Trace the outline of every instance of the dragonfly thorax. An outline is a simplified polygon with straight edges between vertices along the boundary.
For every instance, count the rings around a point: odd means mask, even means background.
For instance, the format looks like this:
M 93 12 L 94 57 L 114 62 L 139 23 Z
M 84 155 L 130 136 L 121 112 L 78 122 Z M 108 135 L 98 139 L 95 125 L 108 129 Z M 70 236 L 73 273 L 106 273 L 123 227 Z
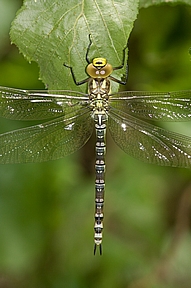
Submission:
M 107 78 L 113 71 L 112 65 L 106 62 L 108 61 L 104 58 L 94 58 L 92 62 L 87 66 L 86 71 L 89 76 L 93 78 Z
M 108 100 L 110 91 L 110 81 L 108 79 L 102 78 L 90 78 L 88 88 L 89 96 L 90 100 L 95 99 L 104 100 Z
M 94 112 L 93 115 L 96 113 L 105 113 L 108 107 L 108 103 L 110 88 L 110 81 L 107 79 L 95 79 L 91 78 L 89 82 L 89 92 L 90 106 Z

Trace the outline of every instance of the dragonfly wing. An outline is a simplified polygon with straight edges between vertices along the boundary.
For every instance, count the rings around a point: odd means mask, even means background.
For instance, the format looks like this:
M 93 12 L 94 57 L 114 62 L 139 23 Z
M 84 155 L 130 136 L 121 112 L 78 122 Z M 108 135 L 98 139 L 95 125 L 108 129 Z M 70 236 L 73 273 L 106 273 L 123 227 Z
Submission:
M 76 105 L 81 105 L 82 102 L 87 101 L 87 97 L 86 94 L 76 92 L 60 90 L 51 91 L 45 90 L 37 91 L 23 90 L 5 87 L 0 87 L 0 116 L 3 117 L 16 120 L 37 120 L 53 118 L 58 116 L 65 115 L 70 112 L 72 107 L 73 112 Z
M 152 125 L 132 116 L 117 110 L 111 108 L 109 112 L 109 116 L 108 123 L 110 132 L 114 140 L 118 146 L 128 154 L 143 161 L 154 164 L 166 166 L 183 167 L 191 167 L 191 138 L 183 135 L 165 130 L 153 125 Z
M 171 121 L 183 121 L 191 119 L 191 90 L 184 90 L 186 91 L 164 92 L 156 92 L 134 91 L 127 91 L 116 93 L 110 96 L 111 97 L 110 104 L 113 107 L 133 116 L 148 120 Z
M 0 135 L 0 163 L 15 163 L 36 162 L 40 162 L 62 158 L 67 155 L 74 152 L 83 146 L 91 136 L 93 128 L 93 120 L 90 116 L 90 112 L 88 108 L 84 108 L 80 110 L 80 114 L 67 119 L 62 116 L 43 124 L 33 126 L 21 129 L 6 133 Z

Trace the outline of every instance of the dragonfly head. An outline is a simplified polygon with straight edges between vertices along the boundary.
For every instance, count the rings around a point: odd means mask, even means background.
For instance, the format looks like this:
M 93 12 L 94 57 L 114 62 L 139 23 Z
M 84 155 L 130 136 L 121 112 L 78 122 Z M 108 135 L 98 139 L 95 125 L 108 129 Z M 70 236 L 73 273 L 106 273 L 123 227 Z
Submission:
M 107 61 L 105 58 L 94 58 L 92 62 L 93 66 L 99 69 L 99 68 L 103 68 L 105 65 L 106 67 Z
M 93 78 L 105 78 L 109 76 L 113 71 L 112 65 L 109 64 L 105 58 L 94 58 L 92 62 L 87 66 L 86 71 L 89 76 Z

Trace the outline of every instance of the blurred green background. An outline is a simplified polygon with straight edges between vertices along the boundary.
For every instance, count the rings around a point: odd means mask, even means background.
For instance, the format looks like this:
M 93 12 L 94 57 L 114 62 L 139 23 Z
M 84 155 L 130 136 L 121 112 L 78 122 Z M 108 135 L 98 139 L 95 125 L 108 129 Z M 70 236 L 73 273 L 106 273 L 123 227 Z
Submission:
M 103 250 L 103 256 L 93 256 L 94 192 L 94 141 L 90 140 L 84 148 L 72 155 L 57 161 L 39 164 L 0 165 L 0 288 L 26 287 L 37 288 L 49 287 L 54 288 L 91 288 L 95 287 L 108 288 L 127 288 L 191 287 L 191 236 L 190 232 L 191 170 L 156 166 L 145 164 L 128 156 L 116 146 L 108 134 L 106 186 Z M 164 5 L 141 10 L 129 41 L 129 78 L 126 90 L 170 91 L 191 89 L 191 65 L 189 51 L 191 44 L 191 7 L 184 5 L 170 6 Z M 38 66 L 34 63 L 29 64 L 18 52 L 18 48 L 10 44 L 9 34 L 10 24 L 22 2 L 17 0 L 0 0 L 0 85 L 19 88 L 38 89 L 45 87 L 38 79 Z M 191 136 L 191 123 L 161 123 L 161 127 L 177 131 Z M 14 121 L 1 119 L 0 129 L 1 133 L 21 127 Z

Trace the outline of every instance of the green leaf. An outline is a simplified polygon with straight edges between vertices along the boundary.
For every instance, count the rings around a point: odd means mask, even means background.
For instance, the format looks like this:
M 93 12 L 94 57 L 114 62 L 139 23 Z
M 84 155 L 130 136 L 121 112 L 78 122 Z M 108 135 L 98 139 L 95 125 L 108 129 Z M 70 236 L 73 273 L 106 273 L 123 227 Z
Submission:
M 85 90 L 85 87 L 76 87 L 71 76 L 69 69 L 63 66 L 63 62 L 73 67 L 77 82 L 87 77 L 85 70 L 86 64 L 85 56 L 89 41 L 88 35 L 91 34 L 92 44 L 89 55 L 90 59 L 97 57 L 104 57 L 114 66 L 120 65 L 122 60 L 122 51 L 125 46 L 137 15 L 138 7 L 138 0 L 118 0 L 114 1 L 110 0 L 84 1 L 73 0 L 69 1 L 57 0 L 33 0 L 25 0 L 23 6 L 18 13 L 16 18 L 13 22 L 11 32 L 11 36 L 12 42 L 16 44 L 24 55 L 29 61 L 36 61 L 40 68 L 40 77 L 49 89 L 60 89 Z M 119 79 L 124 73 L 123 69 L 115 73 Z

